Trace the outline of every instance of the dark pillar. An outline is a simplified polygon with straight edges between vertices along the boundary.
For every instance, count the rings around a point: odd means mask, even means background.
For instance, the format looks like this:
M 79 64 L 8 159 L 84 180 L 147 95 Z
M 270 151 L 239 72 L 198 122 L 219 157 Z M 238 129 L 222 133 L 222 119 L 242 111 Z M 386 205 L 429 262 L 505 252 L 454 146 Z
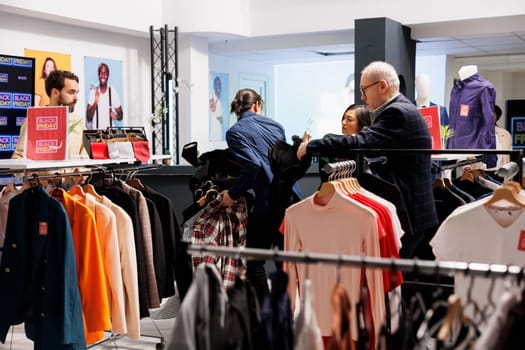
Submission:
M 410 28 L 388 18 L 372 18 L 368 19 L 359 19 L 355 20 L 355 101 L 362 102 L 359 89 L 361 73 L 364 67 L 373 61 L 384 61 L 393 65 L 400 76 L 400 90 L 409 100 L 414 100 L 415 61 L 416 47 L 416 41 L 411 38 L 410 33 Z

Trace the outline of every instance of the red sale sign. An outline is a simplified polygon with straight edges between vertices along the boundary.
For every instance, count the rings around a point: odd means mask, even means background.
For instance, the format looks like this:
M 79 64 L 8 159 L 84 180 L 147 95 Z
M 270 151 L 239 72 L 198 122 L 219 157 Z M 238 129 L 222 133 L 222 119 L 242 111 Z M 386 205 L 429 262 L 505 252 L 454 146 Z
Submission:
M 432 141 L 432 149 L 438 150 L 442 150 L 441 133 L 441 128 L 439 110 L 439 106 L 435 106 L 419 108 L 418 109 L 421 115 L 425 121 L 429 129 Z
M 25 149 L 27 159 L 36 160 L 66 160 L 67 136 L 67 107 L 61 106 L 59 107 L 31 107 L 27 109 L 27 141 Z

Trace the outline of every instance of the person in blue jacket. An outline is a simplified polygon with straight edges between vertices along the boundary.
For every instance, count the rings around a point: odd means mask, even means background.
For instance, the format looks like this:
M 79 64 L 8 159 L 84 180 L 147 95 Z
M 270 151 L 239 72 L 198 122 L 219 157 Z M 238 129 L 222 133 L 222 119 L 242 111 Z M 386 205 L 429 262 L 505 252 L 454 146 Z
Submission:
M 251 89 L 241 89 L 236 94 L 231 103 L 230 113 L 234 113 L 237 117 L 237 122 L 226 131 L 226 140 L 229 148 L 240 165 L 240 172 L 234 184 L 228 189 L 222 192 L 222 206 L 232 206 L 234 201 L 251 191 L 254 196 L 253 206 L 248 216 L 247 237 L 246 247 L 269 249 L 272 244 L 272 236 L 268 231 L 269 209 L 268 202 L 273 175 L 268 156 L 270 149 L 279 141 L 286 142 L 285 130 L 281 124 L 266 116 L 261 115 L 263 107 L 263 100 L 257 92 Z M 247 277 L 257 291 L 260 302 L 269 292 L 266 273 L 264 266 L 264 261 L 248 261 L 247 272 Z

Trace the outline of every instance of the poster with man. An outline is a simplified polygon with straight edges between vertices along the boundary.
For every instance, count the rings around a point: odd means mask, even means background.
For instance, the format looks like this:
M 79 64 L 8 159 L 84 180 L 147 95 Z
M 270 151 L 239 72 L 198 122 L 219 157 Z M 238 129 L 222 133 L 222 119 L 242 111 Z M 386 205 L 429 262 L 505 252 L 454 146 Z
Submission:
M 105 129 L 109 127 L 117 127 L 124 126 L 124 117 L 122 95 L 121 95 L 123 83 L 122 76 L 122 61 L 101 58 L 89 57 L 86 56 L 84 64 L 85 74 L 85 88 L 87 100 L 85 123 L 86 129 Z
M 211 89 L 210 93 L 209 102 L 209 141 L 225 141 L 225 132 L 230 126 L 228 97 L 229 91 L 229 75 L 224 73 L 209 72 L 209 85 Z

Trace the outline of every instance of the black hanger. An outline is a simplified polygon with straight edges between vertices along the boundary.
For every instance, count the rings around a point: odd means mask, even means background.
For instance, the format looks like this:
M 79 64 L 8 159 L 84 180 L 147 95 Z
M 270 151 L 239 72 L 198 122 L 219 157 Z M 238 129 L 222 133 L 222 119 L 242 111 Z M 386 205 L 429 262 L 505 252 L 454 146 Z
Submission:
M 485 321 L 485 317 L 482 312 L 482 311 L 477 303 L 472 297 L 472 291 L 474 287 L 474 275 L 470 275 L 470 283 L 467 291 L 467 295 L 466 297 L 467 299 L 463 307 L 464 312 L 469 306 L 473 307 L 474 311 L 473 318 L 478 324 L 484 323 Z M 468 275 L 470 271 L 468 265 L 464 273 L 466 277 Z M 476 318 L 480 318 L 479 320 Z

